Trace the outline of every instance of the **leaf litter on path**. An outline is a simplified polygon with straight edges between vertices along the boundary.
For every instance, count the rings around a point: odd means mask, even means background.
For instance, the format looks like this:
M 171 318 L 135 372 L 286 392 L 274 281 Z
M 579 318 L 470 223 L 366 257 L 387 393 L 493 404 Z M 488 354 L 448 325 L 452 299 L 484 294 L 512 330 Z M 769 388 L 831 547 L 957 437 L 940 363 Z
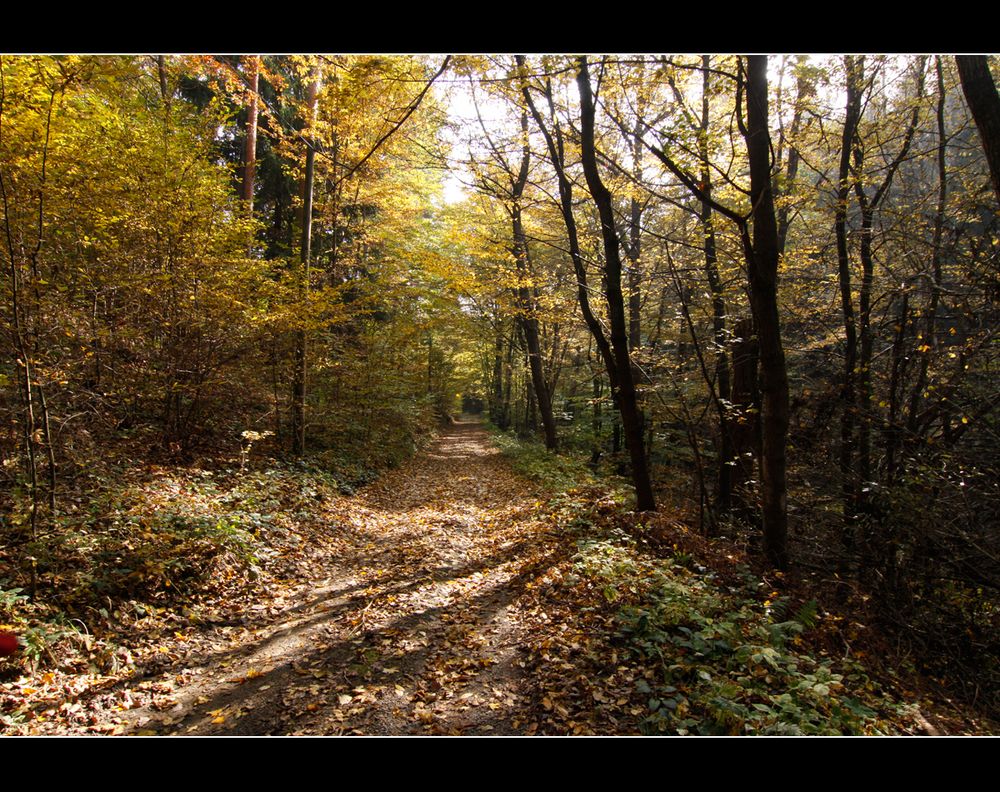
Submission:
M 478 424 L 458 423 L 445 429 L 432 447 L 354 496 L 329 499 L 317 506 L 319 519 L 295 527 L 309 546 L 309 563 L 297 566 L 298 574 L 272 584 L 226 628 L 163 637 L 166 659 L 146 668 L 145 678 L 119 683 L 125 690 L 162 688 L 158 697 L 145 696 L 84 729 L 68 728 L 64 732 L 169 734 L 509 734 L 529 732 L 542 698 L 524 671 L 525 647 L 534 628 L 532 612 L 522 606 L 551 553 L 551 536 L 537 507 L 539 495 L 530 483 L 513 473 Z M 324 556 L 315 552 L 317 545 L 336 550 Z

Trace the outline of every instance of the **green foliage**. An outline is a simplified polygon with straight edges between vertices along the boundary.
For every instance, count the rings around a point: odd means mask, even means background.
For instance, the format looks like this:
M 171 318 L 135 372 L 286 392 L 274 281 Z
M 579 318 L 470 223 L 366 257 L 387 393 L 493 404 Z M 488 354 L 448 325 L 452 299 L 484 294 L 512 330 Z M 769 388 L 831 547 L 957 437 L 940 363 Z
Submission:
M 649 734 L 880 734 L 889 727 L 884 719 L 896 706 L 887 696 L 875 690 L 861 669 L 848 663 L 813 657 L 798 648 L 802 635 L 821 616 L 815 599 L 803 604 L 789 620 L 777 621 L 777 611 L 762 606 L 752 598 L 755 586 L 733 592 L 722 592 L 709 577 L 690 571 L 683 558 L 655 559 L 642 551 L 628 534 L 622 532 L 606 537 L 581 539 L 576 560 L 577 573 L 598 588 L 614 611 L 619 639 L 648 669 L 636 686 L 646 698 L 649 712 L 642 725 Z
M 20 634 L 24 646 L 22 654 L 29 664 L 36 668 L 42 664 L 54 660 L 55 647 L 59 643 L 69 638 L 75 638 L 79 636 L 80 632 L 78 628 L 67 622 L 65 616 L 57 614 L 47 620 L 24 628 Z
M 28 597 L 23 593 L 23 589 L 19 588 L 13 588 L 5 590 L 0 588 L 0 623 L 12 623 L 23 605 L 28 601 Z
M 554 492 L 564 491 L 575 487 L 596 483 L 593 475 L 579 458 L 547 451 L 542 443 L 522 441 L 508 434 L 496 432 L 493 439 L 501 451 L 511 462 L 515 470 L 527 479 L 540 483 L 548 489 Z

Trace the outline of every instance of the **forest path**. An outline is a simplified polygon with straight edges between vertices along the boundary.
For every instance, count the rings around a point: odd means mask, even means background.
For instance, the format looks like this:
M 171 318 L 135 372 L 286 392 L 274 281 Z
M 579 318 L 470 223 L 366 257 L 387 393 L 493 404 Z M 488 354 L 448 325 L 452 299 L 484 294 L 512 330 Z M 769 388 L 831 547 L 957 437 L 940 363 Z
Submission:
M 537 515 L 534 487 L 513 473 L 477 422 L 448 426 L 432 446 L 355 496 L 327 505 L 331 531 L 339 532 L 345 552 L 322 560 L 316 579 L 298 588 L 265 626 L 249 622 L 236 639 L 221 636 L 217 645 L 174 663 L 139 684 L 146 689 L 169 688 L 172 695 L 163 702 L 129 711 L 124 718 L 126 734 L 523 734 L 536 698 L 523 675 L 518 651 L 527 631 L 522 595 L 549 565 L 550 543 Z

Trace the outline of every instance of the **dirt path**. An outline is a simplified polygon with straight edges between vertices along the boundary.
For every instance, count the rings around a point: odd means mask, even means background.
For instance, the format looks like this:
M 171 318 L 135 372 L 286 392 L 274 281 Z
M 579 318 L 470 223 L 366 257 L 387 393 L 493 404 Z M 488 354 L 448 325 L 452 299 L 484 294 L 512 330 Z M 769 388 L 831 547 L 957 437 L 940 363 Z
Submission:
M 331 531 L 339 533 L 345 553 L 323 561 L 322 575 L 290 596 L 266 626 L 254 625 L 252 612 L 238 630 L 221 630 L 215 650 L 188 656 L 135 684 L 154 693 L 160 686 L 169 695 L 124 715 L 125 733 L 188 734 L 522 734 L 530 720 L 533 692 L 523 672 L 519 649 L 525 638 L 519 599 L 546 564 L 545 529 L 533 521 L 536 503 L 531 487 L 511 472 L 478 424 L 458 423 L 445 431 L 434 446 L 354 497 L 327 505 Z

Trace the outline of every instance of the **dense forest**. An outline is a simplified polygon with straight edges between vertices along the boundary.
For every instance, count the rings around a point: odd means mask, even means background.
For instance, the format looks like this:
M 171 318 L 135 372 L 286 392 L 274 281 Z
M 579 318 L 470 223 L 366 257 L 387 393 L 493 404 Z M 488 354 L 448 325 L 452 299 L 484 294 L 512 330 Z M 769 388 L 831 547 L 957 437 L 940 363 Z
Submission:
M 208 734 L 251 721 L 241 733 L 406 733 L 400 717 L 420 733 L 984 733 L 1000 716 L 1000 259 L 1000 63 L 986 56 L 768 56 L 607 55 L 0 56 L 0 254 L 7 353 L 0 361 L 0 723 L 8 733 L 177 733 L 205 703 Z M 242 662 L 243 706 L 207 688 L 183 698 L 181 676 L 239 632 L 245 647 L 319 627 L 289 620 L 296 597 L 329 592 L 326 654 Z M 410 596 L 417 615 L 448 601 L 476 623 L 447 610 L 421 633 L 399 614 Z M 504 666 L 495 647 L 517 645 L 517 659 Z M 298 674 L 317 686 L 296 699 Z

